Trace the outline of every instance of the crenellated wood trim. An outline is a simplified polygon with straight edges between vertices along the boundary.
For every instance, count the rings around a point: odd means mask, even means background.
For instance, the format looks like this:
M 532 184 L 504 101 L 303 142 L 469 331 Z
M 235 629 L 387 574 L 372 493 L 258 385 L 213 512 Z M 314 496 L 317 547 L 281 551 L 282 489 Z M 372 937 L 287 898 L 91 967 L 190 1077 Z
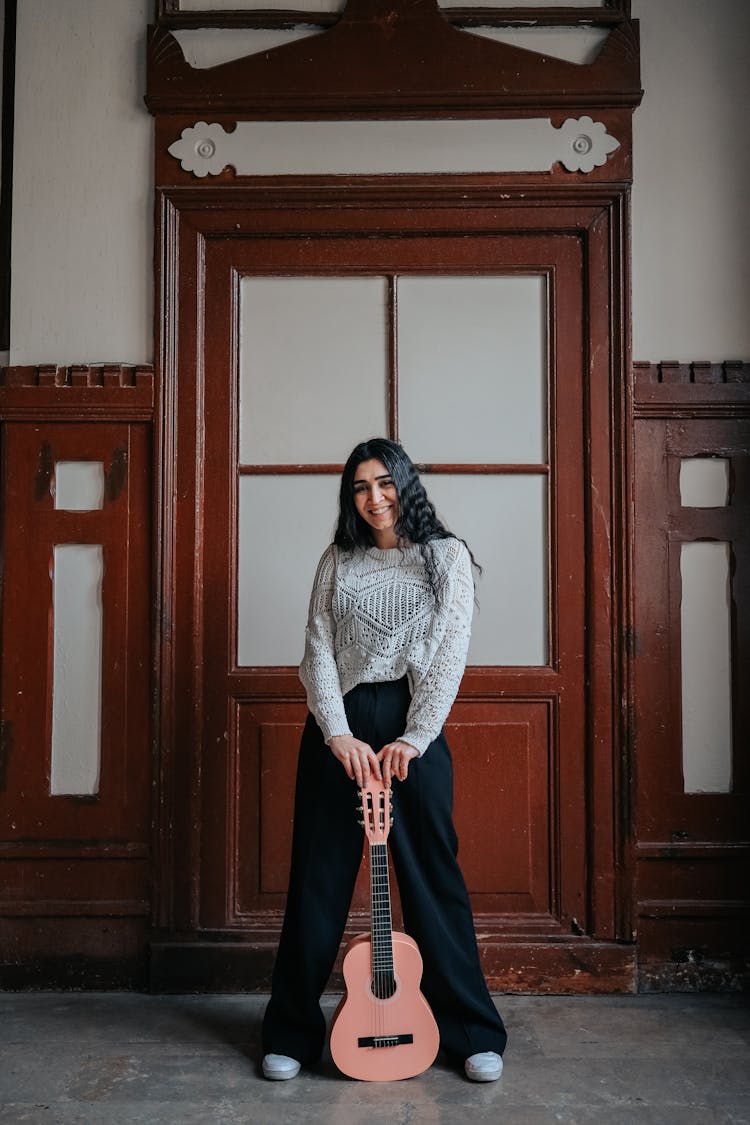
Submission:
M 717 362 L 687 361 L 633 362 L 633 410 L 635 418 L 668 417 L 740 418 L 750 416 L 750 362 L 731 360 Z
M 657 363 L 643 362 L 634 362 L 633 367 L 636 390 L 655 385 L 681 386 L 688 385 L 717 385 L 743 383 L 750 384 L 750 363 L 732 360 L 718 362 L 702 361 L 681 362 L 677 361 L 662 361 Z
M 0 420 L 9 421 L 80 420 L 103 421 L 152 421 L 154 409 L 154 368 L 150 365 L 100 364 L 63 366 L 47 364 L 43 365 L 17 365 L 0 368 Z

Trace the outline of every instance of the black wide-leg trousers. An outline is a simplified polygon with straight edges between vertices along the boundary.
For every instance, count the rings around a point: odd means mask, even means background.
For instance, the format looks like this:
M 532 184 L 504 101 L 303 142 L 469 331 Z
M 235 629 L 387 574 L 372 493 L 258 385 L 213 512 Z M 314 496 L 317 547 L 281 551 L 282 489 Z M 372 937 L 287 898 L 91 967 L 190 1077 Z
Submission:
M 286 911 L 263 1028 L 263 1052 L 287 1055 L 307 1065 L 319 1059 L 325 1041 L 325 1023 L 319 1001 L 331 973 L 344 931 L 363 850 L 363 829 L 358 823 L 359 791 L 325 744 L 315 719 L 309 714 L 301 742 L 297 777 L 291 871 Z M 452 819 L 453 775 L 450 750 L 442 733 L 421 758 L 411 760 L 406 781 L 393 781 L 394 822 L 388 839 L 401 899 L 405 929 L 418 944 L 424 963 L 422 989 L 439 1026 L 441 1046 L 454 1063 L 482 1050 L 503 1053 L 508 1035 L 487 990 L 479 961 L 472 915 L 465 884 L 457 860 L 458 843 Z M 395 682 L 359 685 L 345 696 L 344 703 L 352 732 L 376 751 L 403 734 L 410 696 L 406 678 Z

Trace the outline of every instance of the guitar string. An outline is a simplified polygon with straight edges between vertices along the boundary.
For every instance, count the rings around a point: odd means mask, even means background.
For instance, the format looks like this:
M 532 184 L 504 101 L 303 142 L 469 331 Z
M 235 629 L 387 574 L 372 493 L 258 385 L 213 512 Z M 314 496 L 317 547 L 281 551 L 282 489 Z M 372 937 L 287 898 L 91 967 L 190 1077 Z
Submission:
M 371 967 L 372 973 L 370 995 L 381 1001 L 388 999 L 394 994 L 396 988 L 394 971 L 392 929 L 390 917 L 390 900 L 388 880 L 388 856 L 386 843 L 374 844 L 372 837 L 378 829 L 387 836 L 385 816 L 390 817 L 390 808 L 382 790 L 378 795 L 377 810 L 372 793 L 365 793 L 364 812 L 370 829 L 371 891 L 371 917 L 372 921 L 371 952 Z M 385 1035 L 385 1009 L 383 1004 L 371 1001 L 375 1010 L 372 1022 L 374 1033 L 382 1039 Z M 384 946 L 386 931 L 390 931 L 390 956 L 388 952 L 388 943 Z
M 379 992 L 379 983 L 376 956 L 376 935 L 375 930 L 376 908 L 376 876 L 375 871 L 377 855 L 372 837 L 377 827 L 373 796 L 370 792 L 367 796 L 367 812 L 369 824 L 372 832 L 370 839 L 371 881 L 371 924 L 372 928 L 371 943 L 372 976 L 371 993 L 377 999 Z M 380 1013 L 378 1004 L 372 1000 L 370 1001 L 372 1012 L 371 1023 L 373 1035 L 377 1036 L 380 1030 Z

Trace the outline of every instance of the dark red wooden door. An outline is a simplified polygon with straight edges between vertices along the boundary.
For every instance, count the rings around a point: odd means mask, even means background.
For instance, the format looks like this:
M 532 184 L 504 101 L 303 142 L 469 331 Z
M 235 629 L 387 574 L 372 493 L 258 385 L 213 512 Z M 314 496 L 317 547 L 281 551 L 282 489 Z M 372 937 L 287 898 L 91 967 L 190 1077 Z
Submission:
M 423 466 L 428 489 L 465 496 L 491 497 L 509 481 L 536 481 L 543 516 L 541 600 L 544 632 L 538 660 L 477 661 L 468 668 L 448 727 L 457 769 L 456 810 L 463 865 L 478 922 L 486 967 L 492 981 L 512 984 L 519 950 L 546 943 L 547 954 L 514 982 L 577 971 L 560 965 L 559 950 L 616 936 L 614 855 L 612 846 L 611 635 L 610 559 L 600 554 L 612 485 L 609 475 L 610 406 L 607 325 L 590 313 L 591 288 L 603 284 L 605 256 L 594 257 L 578 230 L 518 234 L 519 214 L 445 214 L 434 208 L 415 219 L 409 210 L 313 213 L 293 211 L 200 215 L 198 242 L 193 224 L 181 220 L 181 313 L 173 390 L 167 389 L 167 418 L 174 405 L 177 429 L 168 421 L 167 487 L 174 497 L 167 552 L 178 566 L 165 611 L 175 629 L 166 649 L 164 735 L 179 750 L 171 808 L 178 842 L 171 920 L 179 928 L 233 935 L 272 950 L 284 904 L 297 746 L 306 708 L 295 669 L 302 647 L 305 611 L 296 602 L 292 624 L 286 576 L 295 541 L 287 527 L 298 524 L 303 562 L 308 501 L 334 485 L 343 457 L 295 458 L 283 407 L 269 423 L 291 456 L 263 461 L 241 432 L 254 405 L 243 400 L 242 372 L 255 361 L 254 338 L 242 316 L 246 279 L 384 279 L 386 351 L 384 427 L 400 437 L 398 296 L 404 278 L 540 279 L 543 300 L 543 454 L 527 464 L 498 453 L 481 461 L 431 460 Z M 521 550 L 505 511 L 491 505 L 485 521 L 495 528 L 499 558 Z M 278 662 L 270 619 L 298 633 L 294 656 Z M 355 331 L 345 316 L 324 323 L 328 336 Z M 265 551 L 279 563 L 248 574 L 248 564 Z M 591 360 L 583 333 L 588 329 L 604 341 Z M 335 512 L 316 501 L 319 522 L 331 527 Z M 271 481 L 279 496 L 304 498 L 264 504 Z M 590 244 L 606 246 L 607 224 L 601 223 Z M 591 516 L 592 487 L 606 500 Z M 309 591 L 314 561 L 307 559 L 303 584 Z M 450 520 L 462 534 L 460 504 Z M 354 908 L 365 906 L 365 889 L 360 886 Z M 479 598 L 492 602 L 492 588 L 485 584 Z M 255 488 L 250 519 L 244 497 Z M 256 637 L 268 636 L 268 660 Z M 191 277 L 204 281 L 197 298 Z M 366 434 L 354 432 L 349 447 Z

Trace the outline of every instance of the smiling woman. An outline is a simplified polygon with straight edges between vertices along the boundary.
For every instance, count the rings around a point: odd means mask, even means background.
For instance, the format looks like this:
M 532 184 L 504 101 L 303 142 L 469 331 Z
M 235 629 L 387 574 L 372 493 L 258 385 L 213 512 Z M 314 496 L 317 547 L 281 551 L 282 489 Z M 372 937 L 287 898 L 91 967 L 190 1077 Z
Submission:
M 482 977 L 466 885 L 457 863 L 457 839 L 452 817 L 452 759 L 442 730 L 464 674 L 474 599 L 471 552 L 439 521 L 411 460 L 399 444 L 380 437 L 358 445 L 349 456 L 341 478 L 339 519 L 334 539 L 320 560 L 311 596 L 304 657 L 299 671 L 310 708 L 300 747 L 291 870 L 286 912 L 264 1025 L 264 1074 L 269 1079 L 286 1080 L 320 1056 L 326 1029 L 319 1002 L 339 948 L 360 863 L 364 835 L 352 814 L 354 782 L 361 790 L 373 776 L 393 790 L 394 825 L 390 840 L 406 929 L 420 947 L 424 964 L 423 991 L 437 1020 L 442 1048 L 475 1081 L 499 1079 L 507 1035 Z M 390 1074 L 387 1053 L 398 1052 L 398 1044 L 389 1044 L 382 1056 L 383 1077 Z

